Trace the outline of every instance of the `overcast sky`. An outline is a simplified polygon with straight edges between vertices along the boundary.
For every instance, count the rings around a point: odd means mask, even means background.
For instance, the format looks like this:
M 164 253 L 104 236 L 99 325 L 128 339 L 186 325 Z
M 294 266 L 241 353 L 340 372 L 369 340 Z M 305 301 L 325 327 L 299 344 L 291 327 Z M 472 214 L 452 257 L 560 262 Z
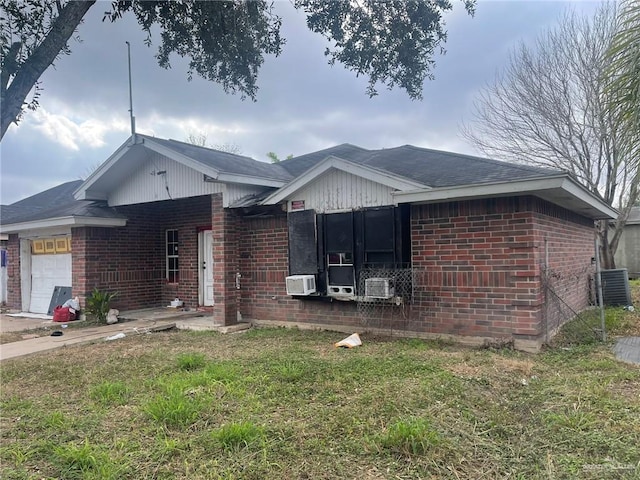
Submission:
M 191 134 L 205 134 L 209 144 L 236 144 L 243 154 L 267 162 L 266 152 L 273 151 L 281 157 L 299 155 L 346 142 L 372 149 L 408 144 L 463 153 L 479 154 L 460 136 L 460 124 L 470 120 L 473 101 L 481 87 L 492 80 L 508 58 L 509 51 L 520 41 L 531 42 L 541 31 L 553 25 L 567 7 L 589 14 L 598 7 L 595 1 L 479 1 L 474 18 L 467 16 L 461 1 L 453 0 L 454 10 L 447 18 L 446 55 L 436 55 L 435 80 L 425 82 L 423 101 L 411 101 L 404 91 L 380 89 L 377 97 L 370 99 L 365 92 L 367 82 L 337 65 L 329 67 L 323 54 L 326 44 L 321 37 L 306 30 L 304 16 L 294 10 L 287 0 L 276 5 L 284 19 L 282 31 L 287 41 L 280 57 L 267 59 L 260 72 L 257 102 L 242 101 L 239 96 L 225 95 L 220 86 L 197 78 L 186 80 L 186 63 L 176 58 L 170 71 L 158 67 L 154 58 L 155 48 L 144 46 L 144 34 L 130 15 L 113 24 L 100 21 L 109 3 L 93 5 L 78 33 L 82 42 L 71 42 L 72 55 L 63 57 L 43 75 L 40 110 L 25 113 L 22 123 L 10 127 L 1 143 L 1 167 L 0 203 L 9 204 L 64 182 L 83 178 L 113 153 L 130 135 L 126 40 L 131 43 L 134 112 L 138 132 L 183 141 Z

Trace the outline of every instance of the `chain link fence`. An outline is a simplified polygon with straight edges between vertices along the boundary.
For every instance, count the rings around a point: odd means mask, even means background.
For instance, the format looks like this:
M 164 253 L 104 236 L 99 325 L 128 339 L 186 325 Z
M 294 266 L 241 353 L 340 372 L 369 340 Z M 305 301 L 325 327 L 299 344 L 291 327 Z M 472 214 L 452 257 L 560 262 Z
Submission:
M 543 323 L 545 342 L 551 346 L 563 346 L 598 343 L 604 338 L 602 329 L 600 311 L 597 305 L 597 300 L 595 284 L 595 273 L 593 267 L 589 266 L 570 272 L 558 272 L 550 268 L 542 268 L 540 278 L 544 301 L 543 308 Z M 583 309 L 585 292 L 587 292 L 590 307 Z
M 395 329 L 406 329 L 414 293 L 415 273 L 412 268 L 392 268 L 366 267 L 361 270 L 358 280 L 358 289 L 359 295 L 357 305 L 357 310 L 362 325 L 368 327 Z

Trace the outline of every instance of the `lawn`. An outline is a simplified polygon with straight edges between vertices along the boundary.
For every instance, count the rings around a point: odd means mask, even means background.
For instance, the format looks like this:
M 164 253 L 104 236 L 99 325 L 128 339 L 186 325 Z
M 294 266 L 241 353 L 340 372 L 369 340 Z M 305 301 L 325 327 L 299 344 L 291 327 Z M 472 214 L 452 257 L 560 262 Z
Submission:
M 616 362 L 608 345 L 558 346 L 533 356 L 507 349 L 472 349 L 435 341 L 388 339 L 362 334 L 363 347 L 336 350 L 332 344 L 345 336 L 336 333 L 275 329 L 254 329 L 242 334 L 224 335 L 207 332 L 161 332 L 86 346 L 65 348 L 52 353 L 2 362 L 0 477 L 4 479 L 145 479 L 311 479 L 350 478 L 367 479 L 472 478 L 569 479 L 640 478 L 640 367 Z M 626 329 L 640 318 L 635 311 L 626 321 L 615 320 Z

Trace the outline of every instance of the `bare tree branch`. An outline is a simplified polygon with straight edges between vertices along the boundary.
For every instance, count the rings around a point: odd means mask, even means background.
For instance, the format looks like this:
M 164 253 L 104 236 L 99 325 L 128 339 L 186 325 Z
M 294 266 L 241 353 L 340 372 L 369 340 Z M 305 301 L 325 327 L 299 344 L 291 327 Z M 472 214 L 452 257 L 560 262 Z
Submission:
M 592 18 L 582 17 L 570 11 L 560 19 L 559 24 L 540 35 L 532 46 L 522 44 L 513 51 L 503 72 L 494 82 L 483 89 L 474 105 L 474 119 L 471 124 L 463 125 L 463 135 L 486 155 L 517 163 L 526 163 L 570 172 L 593 193 L 609 205 L 619 209 L 620 215 L 612 225 L 612 233 L 605 226 L 599 230 L 604 245 L 603 264 L 606 268 L 613 268 L 613 258 L 630 206 L 638 199 L 639 160 L 622 147 L 625 141 L 619 118 L 610 107 L 613 91 L 607 88 L 608 79 L 604 74 L 608 69 L 610 61 L 606 54 L 618 27 L 616 4 L 603 4 Z

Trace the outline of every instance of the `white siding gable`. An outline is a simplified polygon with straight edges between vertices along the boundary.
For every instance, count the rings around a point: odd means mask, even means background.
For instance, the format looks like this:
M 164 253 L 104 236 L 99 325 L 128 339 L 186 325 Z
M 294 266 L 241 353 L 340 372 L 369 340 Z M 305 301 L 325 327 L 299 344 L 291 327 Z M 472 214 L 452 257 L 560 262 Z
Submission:
M 244 196 L 260 192 L 265 188 L 246 185 L 227 185 L 223 183 L 212 181 L 204 181 L 204 174 L 157 153 L 151 152 L 149 158 L 120 185 L 109 194 L 108 202 L 110 206 L 128 205 L 166 200 L 192 197 L 217 193 L 223 193 L 225 206 Z
M 290 211 L 292 201 L 304 201 L 304 209 L 314 209 L 319 213 L 338 210 L 348 210 L 366 207 L 393 205 L 394 201 L 392 194 L 395 189 L 340 170 L 331 169 L 307 185 L 290 196 L 287 203 Z

